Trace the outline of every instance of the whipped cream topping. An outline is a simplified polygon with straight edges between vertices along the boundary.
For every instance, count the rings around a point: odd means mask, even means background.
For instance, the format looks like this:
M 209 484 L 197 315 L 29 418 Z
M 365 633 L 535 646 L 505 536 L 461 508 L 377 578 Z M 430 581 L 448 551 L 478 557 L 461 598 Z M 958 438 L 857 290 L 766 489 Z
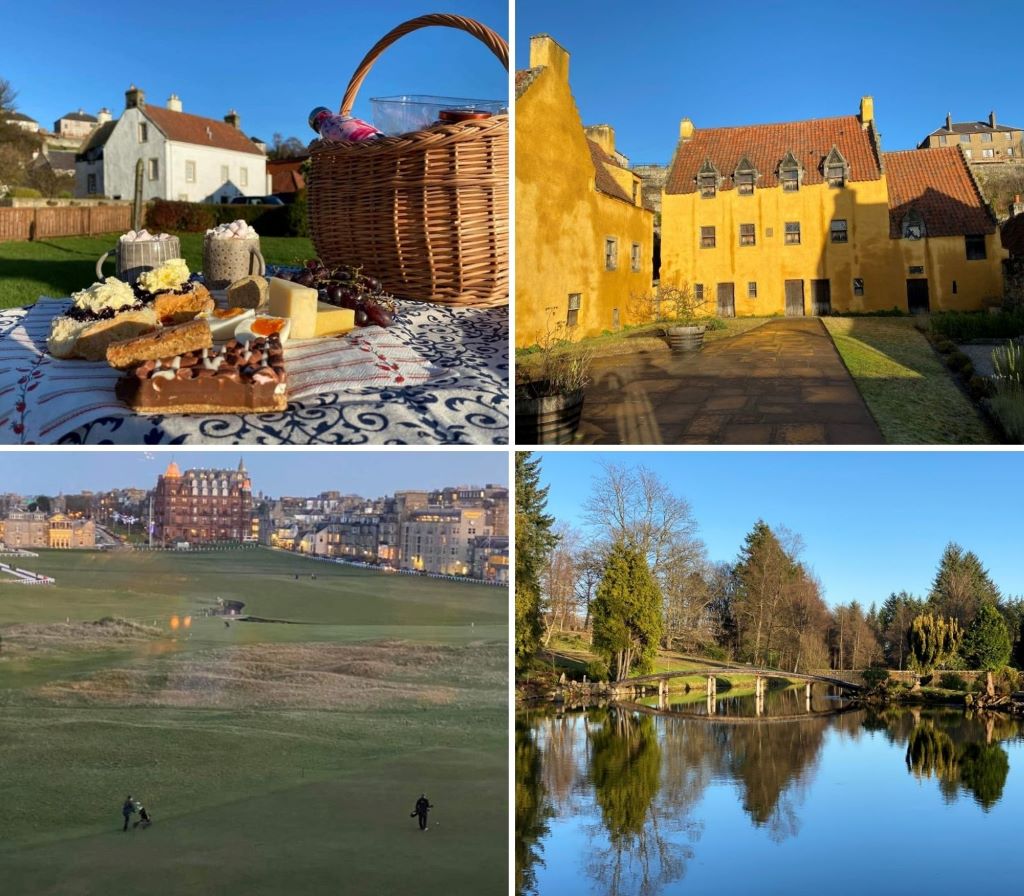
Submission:
M 175 258 L 167 261 L 158 267 L 141 274 L 138 280 L 139 287 L 152 294 L 178 291 L 188 281 L 190 274 L 187 264 L 183 258 Z
M 131 286 L 115 277 L 108 277 L 102 282 L 98 282 L 83 290 L 73 293 L 72 297 L 74 306 L 78 308 L 96 313 L 109 309 L 116 311 L 135 304 L 137 300 Z

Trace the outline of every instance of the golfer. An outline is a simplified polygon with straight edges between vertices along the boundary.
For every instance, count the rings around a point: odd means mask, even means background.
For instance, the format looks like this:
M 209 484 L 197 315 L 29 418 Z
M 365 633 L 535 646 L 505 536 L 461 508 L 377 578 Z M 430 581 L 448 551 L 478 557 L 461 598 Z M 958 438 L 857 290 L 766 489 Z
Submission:
M 427 830 L 427 819 L 429 810 L 433 808 L 424 794 L 416 802 L 414 810 L 409 817 L 417 816 L 420 830 Z
M 127 832 L 131 816 L 135 813 L 136 809 L 132 796 L 128 794 L 122 808 L 122 812 L 124 819 L 124 824 L 123 831 Z

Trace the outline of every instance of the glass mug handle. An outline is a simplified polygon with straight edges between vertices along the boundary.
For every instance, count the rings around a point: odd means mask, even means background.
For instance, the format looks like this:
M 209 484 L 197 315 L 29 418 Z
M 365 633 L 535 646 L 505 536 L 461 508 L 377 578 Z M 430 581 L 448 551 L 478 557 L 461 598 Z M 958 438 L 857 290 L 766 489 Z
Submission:
M 107 251 L 100 257 L 96 264 L 95 270 L 97 281 L 102 281 L 104 278 L 102 272 L 102 267 L 105 261 L 111 254 L 116 252 L 116 246 L 115 248 Z
M 252 248 L 250 257 L 249 268 L 250 274 L 254 273 L 260 276 L 264 276 L 266 272 L 266 263 L 259 249 L 257 248 Z M 253 259 L 255 259 L 257 264 L 257 270 L 253 272 Z

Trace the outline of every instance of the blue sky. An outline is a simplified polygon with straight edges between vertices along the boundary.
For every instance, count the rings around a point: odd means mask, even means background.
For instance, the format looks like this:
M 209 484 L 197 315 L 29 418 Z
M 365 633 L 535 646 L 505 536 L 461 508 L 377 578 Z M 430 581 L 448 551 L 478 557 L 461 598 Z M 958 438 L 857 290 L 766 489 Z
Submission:
M 616 129 L 618 147 L 634 162 L 668 162 L 676 143 L 680 118 L 689 116 L 698 128 L 783 121 L 857 113 L 860 96 L 873 95 L 884 150 L 913 148 L 926 134 L 941 126 L 948 111 L 955 121 L 980 120 L 994 109 L 1000 122 L 1024 127 L 1024 98 L 1012 60 L 1024 20 L 1024 4 L 1008 3 L 991 7 L 954 0 L 858 0 L 854 3 L 762 2 L 740 0 L 721 6 L 684 0 L 651 0 L 636 7 L 607 0 L 553 3 L 548 0 L 518 0 L 516 7 L 516 68 L 527 68 L 529 36 L 547 32 L 571 53 L 570 81 L 585 124 L 611 123 Z
M 374 498 L 405 489 L 424 489 L 463 484 L 508 484 L 507 453 L 453 450 L 431 452 L 338 450 L 329 452 L 289 450 L 285 451 L 129 451 L 0 451 L 0 493 L 12 492 L 26 495 L 68 493 L 124 487 L 151 488 L 173 458 L 183 470 L 192 467 L 236 468 L 243 457 L 255 490 L 271 495 L 311 496 L 330 489 Z
M 669 483 L 674 494 L 687 498 L 712 560 L 733 562 L 745 536 L 760 516 L 773 527 L 782 525 L 802 536 L 805 546 L 803 560 L 821 577 L 829 605 L 857 599 L 864 605 L 880 604 L 892 590 L 926 594 L 945 544 L 952 540 L 977 553 L 1005 595 L 1024 595 L 1024 565 L 1021 561 L 1020 509 L 1024 486 L 1024 457 L 1018 452 L 570 452 L 541 452 L 543 481 L 550 486 L 548 512 L 581 526 L 580 513 L 602 459 L 649 467 Z
M 352 71 L 372 45 L 395 25 L 433 10 L 421 0 L 382 0 L 364 3 L 306 0 L 299 4 L 253 0 L 243 3 L 214 3 L 207 0 L 177 0 L 164 9 L 112 0 L 34 0 L 28 3 L 3 3 L 3 49 L 0 53 L 0 78 L 8 79 L 18 93 L 17 106 L 49 129 L 57 117 L 81 107 L 93 115 L 104 105 L 117 117 L 124 108 L 124 92 L 132 81 L 146 92 L 148 103 L 164 105 L 171 92 L 180 95 L 186 112 L 219 119 L 232 107 L 239 112 L 244 133 L 270 141 L 275 131 L 307 142 L 314 136 L 306 121 L 312 107 L 338 108 Z M 507 97 L 507 75 L 486 47 L 468 34 L 445 28 L 428 28 L 402 38 L 382 55 L 363 84 L 355 114 L 369 118 L 369 97 L 405 94 L 430 94 L 475 98 Z M 508 38 L 507 0 L 451 0 L 440 5 L 443 11 L 478 19 Z

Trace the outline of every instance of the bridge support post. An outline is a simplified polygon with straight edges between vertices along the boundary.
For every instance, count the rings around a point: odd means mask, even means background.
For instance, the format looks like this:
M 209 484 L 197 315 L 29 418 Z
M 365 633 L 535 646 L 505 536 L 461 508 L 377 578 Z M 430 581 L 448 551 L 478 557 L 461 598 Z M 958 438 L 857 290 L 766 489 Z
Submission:
M 659 679 L 658 687 L 659 709 L 666 710 L 668 709 L 668 687 L 667 680 L 663 679 Z
M 764 710 L 764 688 L 765 680 L 760 676 L 756 676 L 755 681 L 755 712 L 757 716 L 762 715 Z
M 806 711 L 809 712 L 811 711 L 812 688 L 812 682 L 808 681 L 805 688 L 805 695 Z
M 715 696 L 709 693 L 707 697 L 707 711 L 708 715 L 714 715 L 717 709 L 716 700 Z

